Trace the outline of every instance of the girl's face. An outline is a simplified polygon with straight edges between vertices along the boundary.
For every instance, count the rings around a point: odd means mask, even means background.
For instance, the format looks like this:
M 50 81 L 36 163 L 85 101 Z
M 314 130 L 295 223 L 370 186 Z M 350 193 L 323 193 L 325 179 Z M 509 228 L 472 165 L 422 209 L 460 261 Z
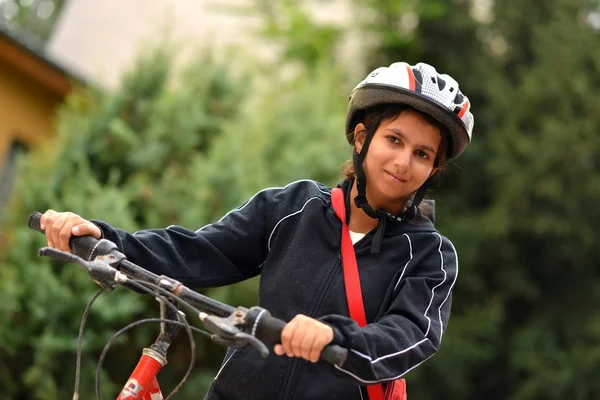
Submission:
M 366 192 L 369 203 L 375 208 L 382 208 L 389 212 L 396 213 L 403 210 L 406 200 L 414 192 L 432 175 L 438 170 L 433 167 L 440 147 L 441 139 L 440 130 L 426 120 L 424 116 L 415 110 L 407 109 L 394 119 L 390 118 L 381 122 L 372 139 L 363 166 L 367 180 Z M 355 146 L 358 153 L 362 150 L 366 136 L 366 127 L 361 123 L 355 129 Z

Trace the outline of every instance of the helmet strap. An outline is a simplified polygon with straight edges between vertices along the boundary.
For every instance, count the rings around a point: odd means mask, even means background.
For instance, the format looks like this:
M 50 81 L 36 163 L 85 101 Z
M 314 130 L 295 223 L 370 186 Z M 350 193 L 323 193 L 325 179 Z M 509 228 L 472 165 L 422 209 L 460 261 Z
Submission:
M 374 123 L 368 130 L 360 154 L 356 152 L 356 150 L 353 151 L 353 162 L 356 175 L 356 181 L 358 194 L 354 199 L 355 205 L 360 208 L 369 216 L 376 219 L 380 218 L 383 214 L 378 210 L 374 210 L 368 203 L 366 196 L 366 175 L 364 171 L 363 164 L 369 147 L 377 126 L 380 124 Z
M 419 205 L 422 201 L 432 181 L 432 176 L 425 181 L 417 191 L 414 196 L 409 207 L 402 213 L 401 217 L 402 219 L 407 218 L 412 218 L 417 214 Z

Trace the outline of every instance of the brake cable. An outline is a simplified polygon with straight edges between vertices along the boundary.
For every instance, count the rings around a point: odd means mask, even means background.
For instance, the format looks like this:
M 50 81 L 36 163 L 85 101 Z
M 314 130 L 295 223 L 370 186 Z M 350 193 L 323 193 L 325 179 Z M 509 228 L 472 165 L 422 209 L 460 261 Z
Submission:
M 80 326 L 78 337 L 77 350 L 76 361 L 75 382 L 73 400 L 79 400 L 79 393 L 80 375 L 81 369 L 82 347 L 83 332 L 87 319 L 90 310 L 92 305 L 99 296 L 106 291 L 106 287 L 101 287 L 94 295 L 91 300 L 87 304 L 83 314 Z
M 153 318 L 143 319 L 129 324 L 114 334 L 106 344 L 100 356 L 97 367 L 95 381 L 97 399 L 102 400 L 100 388 L 100 374 L 102 369 L 102 365 L 110 347 L 115 340 L 121 335 L 137 326 L 151 322 L 155 323 L 158 322 L 181 326 L 185 327 L 188 334 L 191 355 L 189 367 L 181 381 L 178 384 L 166 398 L 165 400 L 171 399 L 180 389 L 187 380 L 195 364 L 195 350 L 196 346 L 192 331 L 210 337 L 210 333 L 190 325 L 186 318 L 181 316 L 177 307 L 167 300 L 167 296 L 175 298 L 178 301 L 194 310 L 200 312 L 194 306 L 152 283 L 148 282 L 130 279 L 126 282 L 141 290 L 158 298 L 167 306 L 174 310 L 180 321 L 170 320 L 172 319 Z M 153 292 L 150 288 L 155 289 L 166 294 L 166 296 Z

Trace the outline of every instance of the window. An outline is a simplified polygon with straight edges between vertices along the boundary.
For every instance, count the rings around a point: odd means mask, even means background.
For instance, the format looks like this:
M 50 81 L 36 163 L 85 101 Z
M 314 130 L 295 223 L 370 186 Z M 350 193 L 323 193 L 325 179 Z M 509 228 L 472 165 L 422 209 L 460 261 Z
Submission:
M 25 146 L 18 142 L 13 142 L 9 152 L 6 156 L 0 174 L 0 207 L 2 207 L 8 202 L 10 195 L 13 186 L 17 159 L 19 155 L 25 151 Z

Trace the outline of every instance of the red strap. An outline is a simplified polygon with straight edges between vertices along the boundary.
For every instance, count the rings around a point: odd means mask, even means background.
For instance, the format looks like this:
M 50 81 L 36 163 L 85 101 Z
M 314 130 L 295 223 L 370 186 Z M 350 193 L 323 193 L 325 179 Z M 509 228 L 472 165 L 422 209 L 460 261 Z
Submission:
M 332 190 L 332 202 L 337 216 L 342 222 L 341 252 L 345 286 L 350 316 L 353 319 L 362 327 L 367 324 L 366 319 L 358 269 L 353 244 L 350 236 L 349 229 L 345 221 L 346 217 L 344 199 L 343 193 L 339 187 Z
M 359 326 L 363 327 L 367 324 L 363 301 L 358 268 L 354 248 L 346 220 L 345 201 L 343 191 L 339 188 L 334 188 L 331 194 L 332 202 L 336 215 L 342 222 L 342 234 L 341 247 L 342 265 L 344 276 L 344 281 L 350 317 L 357 322 Z M 384 400 L 384 395 L 383 386 L 379 384 L 367 386 L 368 394 L 370 400 Z

